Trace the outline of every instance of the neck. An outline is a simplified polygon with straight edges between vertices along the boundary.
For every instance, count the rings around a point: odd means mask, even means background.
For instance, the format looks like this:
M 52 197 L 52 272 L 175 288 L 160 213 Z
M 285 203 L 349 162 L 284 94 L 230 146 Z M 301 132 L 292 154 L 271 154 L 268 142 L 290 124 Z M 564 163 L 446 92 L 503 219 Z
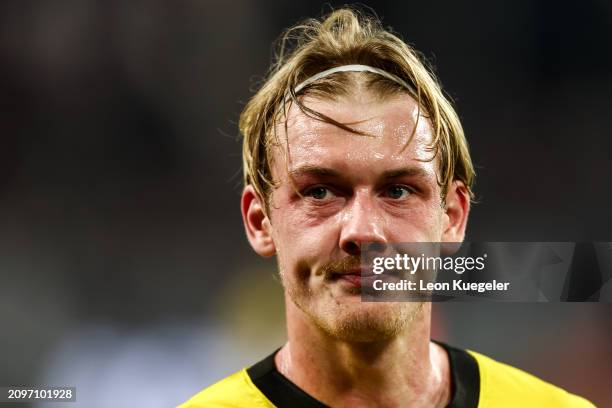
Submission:
M 314 324 L 291 300 L 286 300 L 287 312 L 288 341 L 275 357 L 276 366 L 281 373 L 313 397 L 331 406 L 338 407 L 349 406 L 353 408 L 362 406 L 443 407 L 450 401 L 451 391 L 450 371 L 448 357 L 444 349 L 430 341 L 431 303 L 425 303 L 405 330 L 393 338 L 376 342 L 348 342 L 334 338 Z

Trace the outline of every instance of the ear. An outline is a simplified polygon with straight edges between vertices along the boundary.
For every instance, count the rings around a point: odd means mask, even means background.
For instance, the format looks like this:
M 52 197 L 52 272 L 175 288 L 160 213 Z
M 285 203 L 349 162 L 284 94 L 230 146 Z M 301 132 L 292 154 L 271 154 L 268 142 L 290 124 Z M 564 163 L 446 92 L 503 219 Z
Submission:
M 456 180 L 450 184 L 446 197 L 445 222 L 442 237 L 442 242 L 462 242 L 464 238 L 467 221 L 470 209 L 470 200 L 468 191 L 463 182 Z
M 276 252 L 276 248 L 271 235 L 271 224 L 269 219 L 264 210 L 263 202 L 255 190 L 251 185 L 247 185 L 243 191 L 241 199 L 241 211 L 247 237 L 253 249 L 260 255 L 264 257 L 268 257 L 273 256 Z

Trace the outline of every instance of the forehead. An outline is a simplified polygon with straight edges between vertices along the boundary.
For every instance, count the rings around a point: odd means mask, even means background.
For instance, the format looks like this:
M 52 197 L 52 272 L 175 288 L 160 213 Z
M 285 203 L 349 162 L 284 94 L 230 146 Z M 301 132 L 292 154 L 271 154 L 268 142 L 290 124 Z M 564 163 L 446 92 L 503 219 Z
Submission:
M 430 160 L 432 156 L 430 145 L 432 138 L 431 126 L 423 111 L 419 111 L 416 101 L 406 93 L 383 100 L 373 95 L 367 94 L 346 96 L 334 101 L 309 98 L 303 98 L 302 103 L 308 107 L 365 134 L 360 135 L 308 116 L 293 103 L 287 114 L 287 134 L 282 123 L 277 127 L 277 133 L 285 143 L 280 143 L 274 155 L 278 159 L 279 153 L 283 157 L 287 168 L 291 170 L 303 166 L 324 166 L 336 168 L 340 170 L 376 172 L 409 165 L 433 171 L 437 160 Z M 280 160 L 274 160 L 276 168 Z

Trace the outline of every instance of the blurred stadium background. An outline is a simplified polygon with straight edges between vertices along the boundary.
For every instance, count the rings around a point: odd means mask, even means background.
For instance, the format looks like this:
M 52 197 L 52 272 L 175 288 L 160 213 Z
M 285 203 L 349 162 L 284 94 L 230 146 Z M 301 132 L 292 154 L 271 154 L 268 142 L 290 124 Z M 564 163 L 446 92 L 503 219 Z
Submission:
M 78 402 L 65 407 L 166 407 L 175 405 L 208 384 L 268 354 L 283 342 L 282 294 L 273 262 L 258 260 L 244 239 L 239 210 L 241 163 L 236 124 L 241 108 L 267 69 L 272 53 L 271 43 L 286 26 L 329 9 L 323 3 L 243 0 L 182 1 L 4 0 L 0 10 L 0 385 L 76 385 Z M 604 0 L 477 2 L 367 1 L 385 21 L 431 60 L 448 93 L 456 100 L 478 169 L 477 192 L 481 202 L 473 208 L 467 239 L 474 241 L 612 241 L 611 137 L 612 95 L 612 3 Z M 594 401 L 599 407 L 612 406 L 612 304 L 469 304 L 435 305 L 434 337 L 479 351 L 518 366 Z

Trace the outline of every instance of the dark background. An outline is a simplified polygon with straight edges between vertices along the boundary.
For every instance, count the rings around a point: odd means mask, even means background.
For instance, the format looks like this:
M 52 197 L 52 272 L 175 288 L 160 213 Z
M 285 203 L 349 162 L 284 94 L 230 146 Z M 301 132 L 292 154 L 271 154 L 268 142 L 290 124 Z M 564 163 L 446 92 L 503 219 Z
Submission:
M 4 0 L 0 8 L 0 385 L 77 385 L 77 402 L 69 407 L 172 406 L 205 386 L 269 353 L 283 342 L 282 296 L 273 262 L 259 260 L 246 244 L 239 212 L 241 160 L 237 126 L 239 112 L 270 64 L 273 42 L 285 27 L 330 9 L 319 2 L 253 1 L 182 1 Z M 520 0 L 509 2 L 462 2 L 386 1 L 368 2 L 383 20 L 430 59 L 447 92 L 455 99 L 478 170 L 476 190 L 480 203 L 473 207 L 467 239 L 473 241 L 612 241 L 611 132 L 612 102 L 612 3 L 602 0 L 573 2 Z M 612 307 L 608 304 L 476 304 L 435 305 L 434 333 L 437 338 L 477 350 L 530 371 L 604 406 L 612 406 L 609 378 L 612 374 Z

